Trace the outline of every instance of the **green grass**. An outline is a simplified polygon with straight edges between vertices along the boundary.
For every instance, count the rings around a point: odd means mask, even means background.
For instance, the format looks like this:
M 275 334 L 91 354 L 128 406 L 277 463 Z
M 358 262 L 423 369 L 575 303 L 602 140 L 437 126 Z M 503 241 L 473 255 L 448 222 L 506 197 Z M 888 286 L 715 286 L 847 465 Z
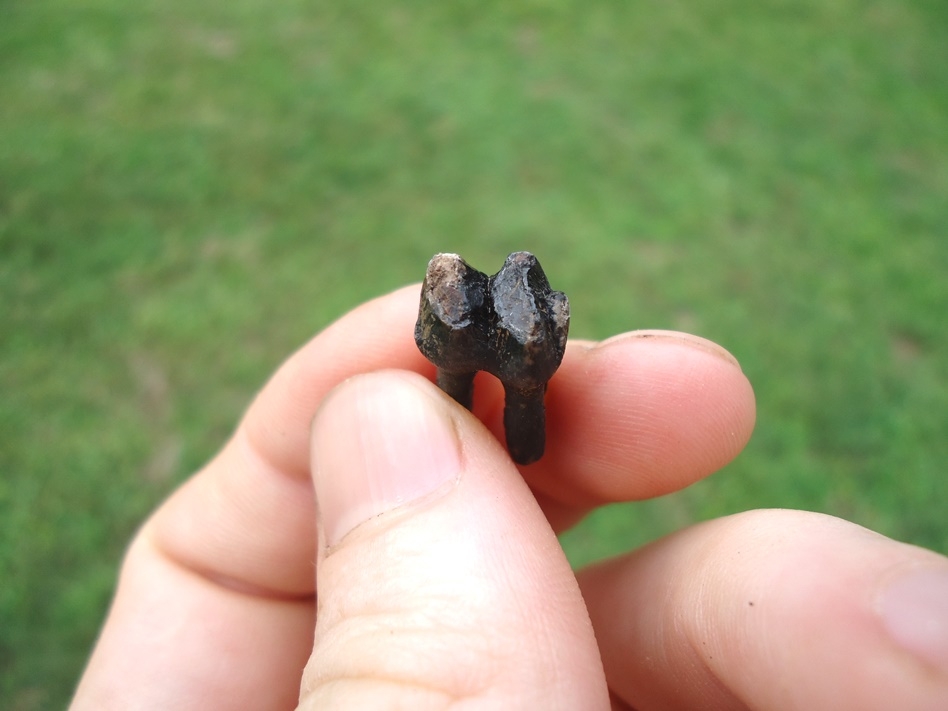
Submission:
M 123 546 L 144 514 L 219 447 L 257 387 L 288 352 L 350 306 L 419 278 L 432 252 L 458 251 L 487 271 L 515 248 L 534 251 L 573 305 L 573 335 L 594 338 L 638 327 L 681 328 L 715 339 L 737 354 L 756 389 L 760 417 L 753 441 L 734 465 L 691 490 L 658 501 L 608 508 L 563 539 L 576 563 L 632 546 L 696 520 L 761 506 L 801 507 L 841 515 L 904 540 L 948 552 L 948 198 L 948 10 L 937 0 L 673 3 L 485 2 L 141 2 L 40 0 L 0 5 L 0 576 L 0 694 L 17 711 L 64 705 L 104 613 Z

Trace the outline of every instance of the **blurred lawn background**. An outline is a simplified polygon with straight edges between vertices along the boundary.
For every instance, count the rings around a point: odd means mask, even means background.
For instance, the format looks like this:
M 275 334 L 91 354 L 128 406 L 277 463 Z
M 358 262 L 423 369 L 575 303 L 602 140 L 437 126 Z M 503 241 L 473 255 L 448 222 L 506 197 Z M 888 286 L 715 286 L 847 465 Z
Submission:
M 367 299 L 420 278 L 432 253 L 455 250 L 489 273 L 514 249 L 535 251 L 555 286 L 571 295 L 574 337 L 599 338 L 634 328 L 680 328 L 718 341 L 738 356 L 758 395 L 758 426 L 747 451 L 723 472 L 683 493 L 652 502 L 606 508 L 563 539 L 575 564 L 640 544 L 690 522 L 754 507 L 798 507 L 837 514 L 904 540 L 948 552 L 948 6 L 941 0 L 725 0 L 712 3 L 534 0 L 515 2 L 345 2 L 37 0 L 0 3 L 0 697 L 15 711 L 63 706 L 103 617 L 123 547 L 145 514 L 222 444 L 255 391 L 286 354 L 343 312 Z

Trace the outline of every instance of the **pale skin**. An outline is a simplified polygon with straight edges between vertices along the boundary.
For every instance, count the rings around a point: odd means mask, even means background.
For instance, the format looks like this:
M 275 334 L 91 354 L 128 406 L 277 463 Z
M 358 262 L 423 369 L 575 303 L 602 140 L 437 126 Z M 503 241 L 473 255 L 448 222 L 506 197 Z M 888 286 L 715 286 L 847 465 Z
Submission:
M 756 510 L 690 527 L 622 557 L 574 574 L 554 536 L 603 503 L 644 499 L 679 490 L 713 473 L 740 453 L 756 420 L 753 390 L 736 362 L 724 349 L 696 337 L 666 331 L 625 334 L 601 343 L 572 341 L 548 392 L 548 446 L 543 460 L 527 467 L 515 467 L 503 447 L 503 388 L 488 376 L 478 376 L 473 414 L 462 409 L 431 384 L 434 372 L 412 341 L 418 285 L 369 302 L 342 318 L 288 359 L 263 388 L 222 450 L 151 515 L 129 547 L 111 609 L 71 707 L 86 709 L 683 709 L 932 710 L 948 708 L 948 608 L 948 559 L 834 518 L 804 512 Z

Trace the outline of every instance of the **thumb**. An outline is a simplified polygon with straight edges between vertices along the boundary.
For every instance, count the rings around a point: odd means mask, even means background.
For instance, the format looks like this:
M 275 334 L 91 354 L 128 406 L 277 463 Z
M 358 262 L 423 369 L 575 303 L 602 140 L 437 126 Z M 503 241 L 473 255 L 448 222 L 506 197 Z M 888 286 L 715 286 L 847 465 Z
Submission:
M 592 629 L 574 576 L 545 517 L 511 461 L 485 427 L 420 376 L 402 372 L 383 372 L 352 378 L 329 395 L 315 419 L 313 429 L 313 472 L 319 517 L 320 552 L 317 563 L 317 618 L 313 653 L 303 674 L 300 709 L 409 708 L 521 708 L 608 709 L 608 694 Z

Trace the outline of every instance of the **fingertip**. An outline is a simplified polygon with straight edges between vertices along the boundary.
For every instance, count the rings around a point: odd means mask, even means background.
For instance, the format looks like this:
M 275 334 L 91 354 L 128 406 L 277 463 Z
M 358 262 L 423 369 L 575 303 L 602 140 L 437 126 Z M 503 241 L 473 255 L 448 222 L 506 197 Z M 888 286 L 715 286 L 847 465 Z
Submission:
M 593 504 L 653 497 L 677 490 L 715 472 L 736 457 L 749 440 L 756 420 L 756 403 L 752 386 L 732 355 L 710 341 L 692 335 L 665 331 L 644 331 L 622 334 L 594 346 L 575 348 L 551 383 L 547 401 L 550 450 L 546 472 L 531 483 L 552 495 Z M 569 486 L 573 491 L 559 493 L 560 486 Z

